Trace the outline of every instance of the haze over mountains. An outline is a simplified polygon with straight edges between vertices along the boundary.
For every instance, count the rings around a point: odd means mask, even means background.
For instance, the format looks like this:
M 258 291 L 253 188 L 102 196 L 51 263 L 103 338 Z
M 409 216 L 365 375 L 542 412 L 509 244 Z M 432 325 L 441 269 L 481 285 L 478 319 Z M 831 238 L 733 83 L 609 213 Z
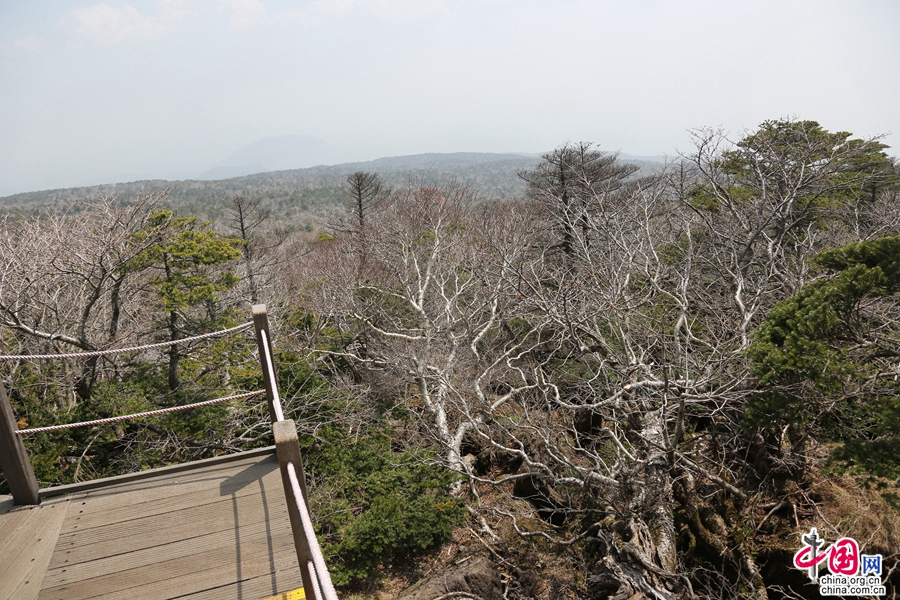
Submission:
M 195 200 L 224 201 L 235 195 L 274 197 L 286 194 L 305 197 L 338 194 L 340 186 L 350 173 L 361 170 L 379 172 L 390 185 L 402 185 L 411 180 L 420 179 L 437 182 L 452 179 L 468 182 L 482 194 L 500 198 L 506 198 L 524 191 L 524 184 L 516 174 L 537 164 L 539 157 L 510 154 L 469 153 L 425 154 L 383 158 L 371 161 L 325 165 L 296 169 L 274 170 L 223 179 L 194 179 L 171 181 L 158 179 L 22 193 L 0 198 L 0 205 L 19 206 L 48 203 L 58 204 L 105 195 L 121 194 L 126 195 L 141 191 L 154 192 L 169 189 L 169 201 L 179 205 Z
M 235 197 L 259 198 L 286 227 L 312 232 L 324 229 L 346 200 L 342 186 L 349 174 L 358 171 L 378 172 L 387 184 L 395 189 L 416 180 L 435 184 L 452 180 L 468 184 L 479 199 L 510 200 L 523 197 L 527 186 L 518 173 L 535 167 L 541 159 L 540 154 L 459 152 L 455 153 L 430 153 L 380 158 L 366 161 L 323 164 L 347 153 L 324 140 L 306 136 L 283 136 L 263 139 L 240 149 L 197 178 L 178 180 L 152 179 L 21 193 L 0 198 L 0 206 L 21 213 L 29 213 L 80 210 L 84 202 L 103 196 L 118 196 L 126 203 L 140 194 L 158 194 L 161 205 L 183 215 L 195 215 L 204 219 L 215 220 L 226 214 L 226 209 Z M 663 166 L 664 157 L 638 157 L 620 154 L 620 160 L 641 164 L 642 170 L 651 171 Z
M 331 143 L 312 136 L 290 135 L 263 138 L 240 149 L 218 163 L 197 178 L 202 179 L 223 179 L 269 171 L 306 168 L 314 166 L 346 162 L 347 152 Z
M 326 141 L 308 136 L 281 136 L 262 139 L 242 148 L 194 179 L 176 180 L 152 179 L 21 193 L 0 198 L 0 205 L 34 209 L 41 205 L 50 205 L 61 208 L 74 201 L 105 195 L 133 195 L 143 191 L 153 193 L 169 189 L 166 203 L 175 208 L 210 217 L 235 196 L 261 197 L 273 206 L 291 213 L 316 213 L 340 203 L 342 198 L 341 185 L 349 173 L 362 170 L 380 173 L 388 184 L 395 186 L 404 185 L 411 180 L 434 182 L 456 180 L 469 183 L 481 198 L 509 199 L 521 196 L 525 191 L 525 184 L 517 174 L 523 170 L 533 168 L 541 158 L 537 153 L 484 153 L 472 152 L 415 154 L 354 162 L 339 162 L 339 157 L 353 153 Z M 620 160 L 638 163 L 649 169 L 660 167 L 666 158 L 661 156 L 643 157 L 620 154 Z
M 202 171 L 195 171 L 193 175 L 182 170 L 173 177 L 129 177 L 125 175 L 119 178 L 109 174 L 99 179 L 100 183 L 90 185 L 31 187 L 32 191 L 22 191 L 22 186 L 8 187 L 0 184 L 0 203 L 16 203 L 25 198 L 46 198 L 49 192 L 78 189 L 90 194 L 90 190 L 100 189 L 109 190 L 109 186 L 130 180 L 135 183 L 186 181 L 208 181 L 227 180 L 262 173 L 303 169 L 327 165 L 344 174 L 360 169 L 374 171 L 412 171 L 428 171 L 419 175 L 429 175 L 436 170 L 447 176 L 446 171 L 466 170 L 476 164 L 506 160 L 525 161 L 521 168 L 528 168 L 541 153 L 514 152 L 500 153 L 481 153 L 471 152 L 409 155 L 371 160 L 371 152 L 356 148 L 341 147 L 323 139 L 304 135 L 286 135 L 263 138 L 241 148 Z M 664 161 L 664 156 L 634 156 L 620 153 L 622 160 L 651 163 Z M 465 173 L 457 173 L 461 178 Z
M 271 171 L 300 169 L 323 165 L 360 164 L 376 163 L 385 159 L 364 162 L 350 160 L 346 158 L 362 152 L 351 149 L 343 148 L 321 139 L 310 136 L 298 135 L 287 135 L 260 139 L 242 148 L 218 163 L 197 178 L 205 180 L 218 180 Z M 502 156 L 539 156 L 539 153 L 510 152 L 497 154 L 493 153 L 461 153 L 441 154 L 440 156 L 460 155 L 473 156 L 477 154 L 483 154 L 487 157 Z M 664 162 L 663 156 L 643 157 L 620 155 L 625 158 L 637 161 Z M 400 162 L 422 162 L 415 160 L 411 161 L 401 160 Z M 410 159 L 411 155 L 397 158 Z M 433 156 L 432 154 L 411 156 Z

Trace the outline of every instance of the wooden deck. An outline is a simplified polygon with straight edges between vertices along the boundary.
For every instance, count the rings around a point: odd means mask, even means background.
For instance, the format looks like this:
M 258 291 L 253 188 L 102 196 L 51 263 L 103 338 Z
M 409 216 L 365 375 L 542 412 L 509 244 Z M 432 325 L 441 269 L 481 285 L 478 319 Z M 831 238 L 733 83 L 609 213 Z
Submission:
M 11 497 L 0 495 L 0 600 L 159 599 L 228 599 L 255 600 L 278 595 L 303 587 L 275 453 L 257 454 L 229 462 L 203 461 L 192 468 L 166 469 L 140 474 L 144 477 L 135 481 L 111 481 L 96 489 L 60 488 L 54 492 L 71 492 L 51 497 L 55 490 L 41 490 L 43 501 L 39 506 L 13 506 Z

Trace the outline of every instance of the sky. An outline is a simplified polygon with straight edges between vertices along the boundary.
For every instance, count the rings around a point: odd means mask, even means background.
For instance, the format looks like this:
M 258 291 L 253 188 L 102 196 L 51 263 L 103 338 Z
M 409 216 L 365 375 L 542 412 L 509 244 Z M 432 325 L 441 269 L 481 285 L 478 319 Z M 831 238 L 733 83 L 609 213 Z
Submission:
M 767 119 L 794 118 L 817 120 L 824 128 L 866 138 L 884 134 L 884 143 L 900 147 L 900 3 L 896 0 L 361 0 L 130 0 L 126 1 L 0 0 L 0 194 L 151 178 L 176 179 L 196 177 L 249 144 L 270 136 L 309 135 L 335 145 L 343 162 L 425 152 L 545 152 L 567 141 L 593 141 L 603 149 L 637 155 L 670 155 L 691 151 L 691 130 L 721 126 L 735 141 Z

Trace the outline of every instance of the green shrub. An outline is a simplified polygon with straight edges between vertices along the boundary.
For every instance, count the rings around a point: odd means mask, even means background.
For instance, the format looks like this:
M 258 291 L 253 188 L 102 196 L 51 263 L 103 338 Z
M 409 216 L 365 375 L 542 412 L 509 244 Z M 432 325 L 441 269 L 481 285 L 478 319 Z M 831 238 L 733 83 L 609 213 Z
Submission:
M 313 500 L 313 510 L 332 578 L 336 585 L 358 584 L 376 579 L 383 567 L 393 561 L 403 561 L 446 540 L 465 514 L 461 501 L 448 495 L 447 491 L 456 476 L 437 464 L 424 452 L 392 452 L 389 437 L 380 434 L 348 439 L 342 432 L 331 429 L 307 453 L 307 472 L 317 482 Z

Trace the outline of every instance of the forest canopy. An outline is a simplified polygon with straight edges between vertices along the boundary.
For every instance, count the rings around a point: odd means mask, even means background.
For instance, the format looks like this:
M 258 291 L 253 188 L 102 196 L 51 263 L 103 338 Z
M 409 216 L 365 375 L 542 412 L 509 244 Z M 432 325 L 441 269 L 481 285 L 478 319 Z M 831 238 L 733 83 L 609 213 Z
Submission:
M 286 415 L 297 422 L 307 457 L 314 515 L 337 581 L 349 590 L 372 591 L 384 575 L 429 559 L 435 548 L 470 531 L 506 574 L 507 598 L 813 598 L 806 574 L 789 566 L 800 532 L 812 527 L 865 541 L 867 554 L 881 553 L 896 588 L 900 524 L 900 404 L 897 381 L 900 376 L 900 221 L 898 168 L 882 142 L 827 130 L 814 121 L 772 120 L 734 140 L 714 128 L 693 131 L 693 149 L 658 169 L 640 168 L 588 142 L 564 144 L 518 174 L 526 190 L 516 198 L 481 197 L 465 182 L 414 180 L 400 186 L 373 172 L 353 172 L 315 234 L 277 219 L 268 202 L 243 196 L 222 196 L 209 223 L 165 204 L 166 192 L 96 198 L 65 209 L 29 215 L 8 211 L 0 219 L 0 335 L 5 355 L 61 354 L 181 339 L 246 322 L 251 302 L 268 304 Z M 162 349 L 91 358 L 1 361 L 0 373 L 22 427 L 66 423 L 183 404 L 261 388 L 253 339 L 239 334 Z M 265 403 L 252 398 L 169 416 L 29 436 L 26 442 L 42 486 L 96 478 L 272 444 Z M 835 531 L 826 518 L 839 495 L 855 500 Z

